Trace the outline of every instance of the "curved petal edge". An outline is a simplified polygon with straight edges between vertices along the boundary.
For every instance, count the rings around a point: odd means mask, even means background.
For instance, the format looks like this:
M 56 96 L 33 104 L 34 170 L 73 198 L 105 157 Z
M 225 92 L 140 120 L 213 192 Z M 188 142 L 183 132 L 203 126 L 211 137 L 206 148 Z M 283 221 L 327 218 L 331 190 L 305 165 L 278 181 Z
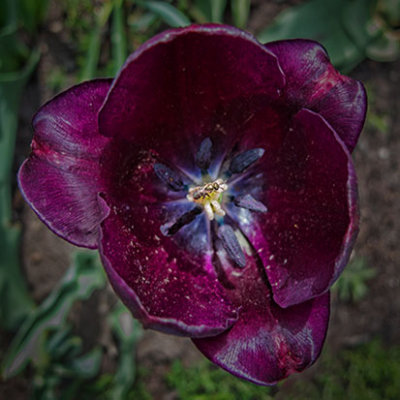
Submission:
M 328 55 L 323 47 L 315 41 L 302 39 L 275 41 L 264 46 L 278 57 L 279 63 L 286 77 L 287 84 L 285 94 L 294 107 L 301 106 L 319 113 L 326 119 L 335 130 L 351 152 L 353 151 L 366 118 L 367 104 L 366 92 L 362 83 L 339 73 L 331 64 Z
M 32 151 L 29 157 L 21 166 L 18 175 L 19 187 L 23 196 L 38 216 L 52 231 L 66 240 L 76 245 L 89 248 L 97 248 L 98 232 L 99 225 L 105 216 L 104 211 L 98 201 L 98 194 L 102 187 L 99 171 L 99 160 L 101 152 L 108 140 L 98 133 L 97 124 L 97 113 L 108 91 L 112 81 L 108 79 L 84 82 L 63 92 L 44 105 L 33 118 L 34 136 L 32 142 Z

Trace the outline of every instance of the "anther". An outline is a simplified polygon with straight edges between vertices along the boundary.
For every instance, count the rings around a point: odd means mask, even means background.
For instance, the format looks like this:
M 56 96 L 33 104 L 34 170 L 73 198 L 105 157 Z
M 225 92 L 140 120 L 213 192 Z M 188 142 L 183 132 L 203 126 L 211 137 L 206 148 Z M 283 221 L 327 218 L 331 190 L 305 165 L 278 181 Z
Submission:
M 162 233 L 166 236 L 170 236 L 175 234 L 176 233 L 184 226 L 190 223 L 195 219 L 197 215 L 201 214 L 202 210 L 200 207 L 196 207 L 191 210 L 185 213 L 178 218 L 172 225 L 170 224 L 166 224 L 162 225 L 160 229 Z
M 218 232 L 218 236 L 221 240 L 224 247 L 229 256 L 239 267 L 244 268 L 246 264 L 246 260 L 245 255 L 242 249 L 235 233 L 232 227 L 228 224 L 224 224 L 219 227 Z
M 256 162 L 264 154 L 265 150 L 261 148 L 254 148 L 241 153 L 235 156 L 232 160 L 230 164 L 229 169 L 231 173 L 240 173 L 242 172 Z
M 245 194 L 247 195 L 239 196 L 235 197 L 234 202 L 235 205 L 239 207 L 249 209 L 247 210 L 254 211 L 264 213 L 268 211 L 267 207 L 261 202 L 253 198 L 250 194 Z
M 158 178 L 168 185 L 171 189 L 175 191 L 179 191 L 183 189 L 184 185 L 178 174 L 165 165 L 160 163 L 156 163 L 153 167 L 156 174 Z
M 207 137 L 202 141 L 198 150 L 195 157 L 195 162 L 198 167 L 203 171 L 207 171 L 210 165 L 212 156 L 212 143 L 211 139 Z

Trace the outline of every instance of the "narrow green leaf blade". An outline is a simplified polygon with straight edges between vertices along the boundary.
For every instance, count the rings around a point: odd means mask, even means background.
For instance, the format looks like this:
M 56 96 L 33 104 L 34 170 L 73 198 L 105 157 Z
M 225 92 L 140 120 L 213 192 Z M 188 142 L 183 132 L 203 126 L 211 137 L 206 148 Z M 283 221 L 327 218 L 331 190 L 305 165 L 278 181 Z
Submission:
M 35 356 L 38 348 L 38 342 L 42 334 L 50 328 L 56 327 L 65 322 L 69 311 L 73 303 L 78 300 L 83 300 L 89 298 L 93 291 L 104 286 L 105 282 L 105 276 L 102 268 L 99 264 L 98 257 L 96 254 L 86 252 L 84 253 L 76 253 L 72 267 L 67 272 L 60 284 L 36 310 L 31 313 L 22 326 L 15 337 L 6 355 L 3 365 L 3 375 L 7 378 L 15 375 L 24 368 L 27 363 Z
M 93 29 L 90 36 L 89 40 L 89 44 L 83 66 L 80 72 L 79 81 L 83 81 L 93 79 L 96 75 L 100 54 L 103 29 L 109 18 L 113 8 L 113 4 L 110 2 L 105 2 L 98 16 L 96 21 L 96 25 Z
M 217 23 L 223 23 L 223 18 L 227 3 L 227 1 L 225 0 L 210 0 L 211 14 L 211 21 Z
M 249 15 L 251 2 L 250 0 L 231 0 L 231 8 L 234 25 L 242 29 L 246 27 Z
M 113 10 L 112 23 L 111 39 L 112 45 L 112 50 L 114 65 L 114 74 L 116 74 L 125 61 L 127 57 L 127 42 L 125 30 L 124 17 L 123 2 L 120 0 L 116 0 Z
M 172 27 L 184 27 L 190 25 L 190 21 L 189 18 L 176 8 L 170 4 L 165 2 L 159 1 L 144 1 L 143 6 L 163 20 L 166 23 Z
M 125 306 L 119 301 L 109 318 L 109 322 L 112 330 L 117 340 L 119 349 L 119 357 L 117 370 L 114 378 L 111 398 L 120 399 L 124 399 L 126 398 L 134 383 L 136 374 L 136 368 L 135 357 L 136 345 L 142 334 L 142 328 L 139 322 L 135 320 Z
M 11 208 L 11 175 L 16 137 L 18 112 L 20 97 L 27 81 L 36 66 L 39 59 L 38 51 L 33 51 L 25 67 L 17 71 L 0 74 L 0 321 L 2 327 L 11 330 L 15 330 L 34 306 L 33 302 L 28 293 L 25 282 L 19 267 L 19 259 L 20 227 L 12 223 Z

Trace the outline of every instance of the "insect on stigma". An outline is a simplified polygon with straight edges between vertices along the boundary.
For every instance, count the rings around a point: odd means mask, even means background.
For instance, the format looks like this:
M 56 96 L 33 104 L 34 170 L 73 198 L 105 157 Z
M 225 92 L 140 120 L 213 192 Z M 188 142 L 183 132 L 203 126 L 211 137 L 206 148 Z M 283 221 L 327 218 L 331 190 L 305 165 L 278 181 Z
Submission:
M 210 221 L 214 219 L 214 213 L 220 216 L 224 216 L 225 212 L 222 208 L 220 204 L 220 195 L 229 188 L 227 185 L 222 179 L 218 179 L 214 181 L 201 186 L 197 186 L 189 189 L 189 192 L 186 197 L 190 201 L 200 205 L 203 207 L 207 217 Z

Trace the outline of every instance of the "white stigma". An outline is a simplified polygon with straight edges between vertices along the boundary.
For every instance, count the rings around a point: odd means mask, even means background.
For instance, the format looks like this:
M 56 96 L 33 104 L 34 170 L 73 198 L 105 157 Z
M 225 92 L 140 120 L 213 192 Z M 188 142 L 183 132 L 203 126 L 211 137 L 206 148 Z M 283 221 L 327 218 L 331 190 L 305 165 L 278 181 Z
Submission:
M 186 196 L 189 201 L 193 202 L 202 206 L 205 212 L 207 217 L 210 221 L 214 219 L 214 213 L 220 216 L 224 216 L 225 212 L 222 208 L 220 202 L 220 197 L 222 193 L 228 189 L 227 184 L 221 179 L 217 179 L 217 180 L 207 184 L 200 186 L 194 187 L 189 189 L 188 195 Z

